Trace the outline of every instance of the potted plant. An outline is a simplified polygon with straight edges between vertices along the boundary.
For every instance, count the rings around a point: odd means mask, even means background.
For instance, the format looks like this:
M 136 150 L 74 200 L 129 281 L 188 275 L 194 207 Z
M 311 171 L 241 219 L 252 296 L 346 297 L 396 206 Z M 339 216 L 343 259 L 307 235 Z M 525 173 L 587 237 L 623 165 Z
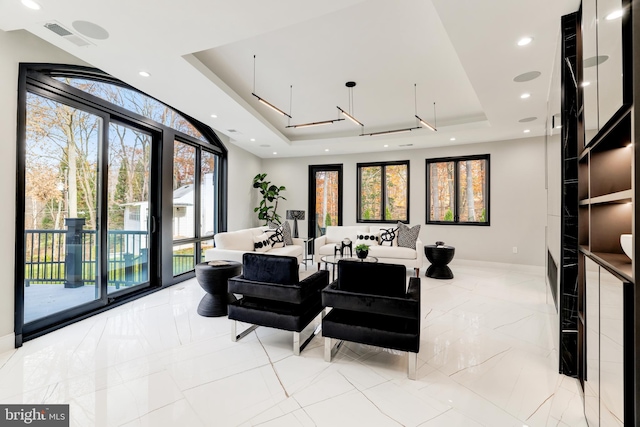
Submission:
M 286 198 L 279 194 L 287 189 L 283 186 L 272 185 L 270 181 L 265 181 L 267 173 L 256 175 L 253 180 L 253 188 L 258 188 L 262 197 L 259 206 L 254 208 L 254 212 L 258 212 L 258 220 L 264 220 L 266 225 L 270 222 L 281 224 L 280 216 L 276 213 L 279 199 L 286 200 Z
M 370 246 L 362 243 L 355 247 L 357 257 L 360 259 L 365 259 L 368 255 L 368 253 Z

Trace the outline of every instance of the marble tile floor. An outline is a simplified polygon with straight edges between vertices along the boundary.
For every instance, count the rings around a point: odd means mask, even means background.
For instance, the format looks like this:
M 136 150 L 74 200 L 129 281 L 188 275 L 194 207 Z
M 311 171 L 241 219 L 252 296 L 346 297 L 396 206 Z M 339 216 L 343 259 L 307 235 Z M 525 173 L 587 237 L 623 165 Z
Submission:
M 204 292 L 194 279 L 98 315 L 26 343 L 22 348 L 0 355 L 0 403 L 70 403 L 71 426 L 280 426 L 494 426 L 585 426 L 578 381 L 558 374 L 557 319 L 542 273 L 507 265 L 484 265 L 453 261 L 454 280 L 422 279 L 422 328 L 417 381 L 406 378 L 406 353 L 349 343 L 343 345 L 331 364 L 323 360 L 323 339 L 317 336 L 299 357 L 292 356 L 292 333 L 262 327 L 235 344 L 229 339 L 230 321 L 226 318 L 203 318 L 195 310 Z M 312 274 L 311 268 L 300 275 Z

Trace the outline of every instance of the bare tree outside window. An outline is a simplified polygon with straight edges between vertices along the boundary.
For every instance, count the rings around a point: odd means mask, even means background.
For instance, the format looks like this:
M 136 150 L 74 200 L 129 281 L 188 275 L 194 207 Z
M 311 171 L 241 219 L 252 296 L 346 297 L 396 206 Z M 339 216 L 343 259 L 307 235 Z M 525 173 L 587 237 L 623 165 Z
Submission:
M 456 158 L 434 159 L 427 159 L 426 163 L 427 187 L 427 223 L 489 225 L 489 155 L 482 155 Z

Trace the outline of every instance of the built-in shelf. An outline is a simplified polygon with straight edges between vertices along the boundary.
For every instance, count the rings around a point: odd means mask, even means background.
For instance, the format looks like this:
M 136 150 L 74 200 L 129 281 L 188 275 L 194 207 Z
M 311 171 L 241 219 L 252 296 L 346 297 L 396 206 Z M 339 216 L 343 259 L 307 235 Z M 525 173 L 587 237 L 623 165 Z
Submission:
M 595 261 L 614 275 L 623 281 L 633 283 L 633 276 L 632 263 L 631 259 L 624 254 L 616 253 L 595 252 L 591 252 L 589 256 Z
M 580 200 L 579 205 L 593 205 L 609 203 L 632 203 L 632 195 L 633 193 L 631 189 L 628 190 L 625 190 L 600 196 L 594 197 L 588 199 Z

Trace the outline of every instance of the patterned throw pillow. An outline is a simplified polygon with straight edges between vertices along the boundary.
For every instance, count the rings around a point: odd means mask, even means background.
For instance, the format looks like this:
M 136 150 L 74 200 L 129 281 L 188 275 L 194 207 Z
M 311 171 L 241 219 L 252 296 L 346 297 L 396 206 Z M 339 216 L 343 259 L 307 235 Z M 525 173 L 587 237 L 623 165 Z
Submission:
M 391 228 L 385 229 L 381 228 L 380 231 L 380 245 L 383 246 L 392 246 L 394 245 L 394 241 L 396 241 L 397 246 L 396 235 L 398 228 Z
M 281 227 L 282 227 L 283 232 L 284 244 L 287 245 L 293 245 L 291 230 L 290 225 L 288 221 L 285 221 L 282 225 L 269 221 L 267 226 L 271 229 L 277 229 Z
M 407 248 L 416 249 L 416 241 L 418 238 L 420 230 L 420 224 L 410 228 L 406 225 L 402 223 L 398 223 L 398 246 Z
M 279 248 L 285 246 L 284 235 L 284 227 L 280 226 L 279 228 L 266 230 L 265 232 L 269 237 L 271 244 L 271 248 Z
M 263 253 L 269 251 L 271 248 L 271 242 L 269 237 L 266 232 L 262 234 L 257 236 L 254 236 L 254 251 Z
M 379 240 L 380 238 L 378 234 L 376 233 L 368 233 L 358 232 L 356 235 L 356 239 L 355 246 L 359 245 L 360 244 L 365 244 L 370 246 L 374 246 L 379 244 Z

